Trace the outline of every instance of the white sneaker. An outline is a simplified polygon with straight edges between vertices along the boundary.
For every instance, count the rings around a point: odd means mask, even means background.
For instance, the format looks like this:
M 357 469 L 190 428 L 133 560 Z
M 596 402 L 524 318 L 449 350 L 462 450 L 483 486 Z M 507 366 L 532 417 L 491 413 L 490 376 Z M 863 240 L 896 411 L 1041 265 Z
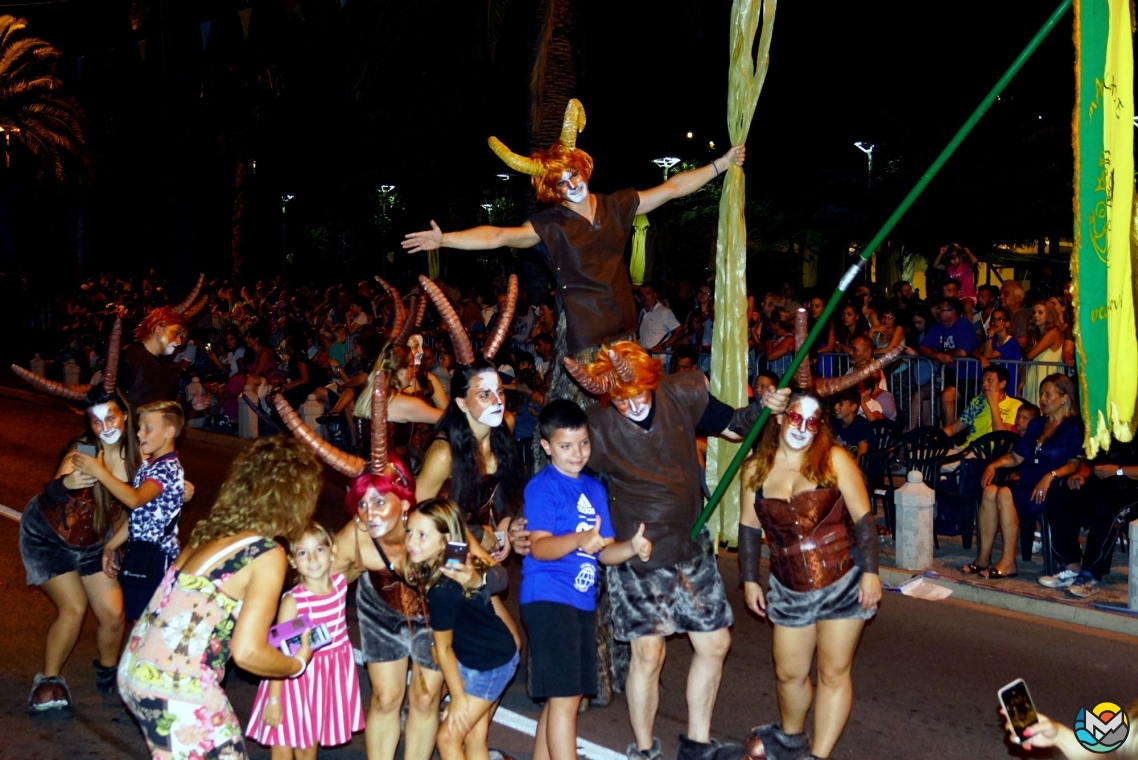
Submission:
M 1041 535 L 1038 531 L 1034 533 L 1032 548 L 1032 554 L 1034 555 L 1041 554 L 1043 545 L 1042 544 Z
M 1066 588 L 1071 587 L 1079 573 L 1069 569 L 1064 569 L 1055 575 L 1047 575 L 1039 577 L 1038 581 L 1042 585 L 1049 588 Z
M 1068 593 L 1080 598 L 1087 598 L 1096 593 L 1097 594 L 1099 582 L 1092 577 L 1082 580 L 1081 582 L 1072 584 L 1068 589 Z

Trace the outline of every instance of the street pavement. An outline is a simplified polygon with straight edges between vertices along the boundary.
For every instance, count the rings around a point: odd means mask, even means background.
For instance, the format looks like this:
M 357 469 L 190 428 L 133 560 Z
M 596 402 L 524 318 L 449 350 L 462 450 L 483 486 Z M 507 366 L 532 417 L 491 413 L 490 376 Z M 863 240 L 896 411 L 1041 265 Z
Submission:
M 1005 742 L 996 710 L 996 689 L 1018 677 L 1025 678 L 1040 711 L 1070 725 L 1079 709 L 1107 700 L 1125 704 L 1138 697 L 1138 639 L 953 600 L 929 602 L 887 593 L 878 616 L 866 629 L 854 666 L 855 706 L 834 758 L 1006 758 L 1024 754 Z M 7 654 L 0 659 L 0 760 L 67 760 L 146 757 L 145 746 L 134 725 L 122 719 L 117 701 L 99 696 L 93 685 L 94 622 L 91 616 L 64 671 L 76 701 L 76 717 L 69 721 L 34 721 L 24 712 L 32 678 L 42 666 L 42 645 L 54 609 L 42 592 L 26 586 L 18 551 L 18 523 L 0 516 L 0 605 L 0 637 Z M 58 400 L 17 398 L 5 393 L 0 400 L 0 503 L 19 511 L 52 475 L 61 447 L 84 426 L 82 416 Z M 777 720 L 769 625 L 752 619 L 744 610 L 732 554 L 719 560 L 737 618 L 714 721 L 714 735 L 725 740 L 742 738 L 753 725 Z M 181 519 L 183 538 L 208 509 L 239 442 L 182 440 L 179 445 L 187 474 L 198 490 Z M 691 653 L 685 638 L 669 641 L 657 728 L 667 758 L 675 757 L 677 736 L 685 731 L 684 680 Z M 580 718 L 579 736 L 593 743 L 592 760 L 616 760 L 631 739 L 622 696 L 611 707 L 590 710 Z M 527 697 L 520 677 L 503 699 L 503 721 L 522 728 L 539 710 Z M 329 475 L 316 518 L 336 529 L 347 519 L 342 507 L 343 478 Z M 515 728 L 495 725 L 490 743 L 522 760 L 530 760 L 533 739 Z M 225 684 L 240 718 L 247 719 L 257 680 L 234 669 Z M 322 752 L 321 757 L 345 760 L 364 758 L 362 734 L 348 746 Z M 252 758 L 268 758 L 268 751 L 252 745 Z

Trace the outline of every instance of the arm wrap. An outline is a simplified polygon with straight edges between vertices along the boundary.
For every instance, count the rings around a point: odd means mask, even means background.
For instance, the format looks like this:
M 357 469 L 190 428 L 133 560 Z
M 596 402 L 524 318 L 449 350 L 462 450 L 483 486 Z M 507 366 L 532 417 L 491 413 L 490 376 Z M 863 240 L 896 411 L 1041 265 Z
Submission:
M 742 437 L 746 437 L 755 423 L 758 419 L 763 409 L 763 405 L 760 400 L 744 408 L 736 409 L 733 414 L 728 429 L 732 432 Z
M 488 598 L 505 590 L 508 584 L 508 573 L 502 565 L 493 565 L 485 570 L 485 582 L 482 588 L 478 592 L 479 595 L 483 595 Z
M 46 484 L 43 492 L 46 499 L 52 503 L 63 503 L 67 502 L 69 497 L 68 490 L 63 482 L 63 476 L 53 480 Z
M 871 513 L 866 513 L 863 517 L 853 524 L 852 531 L 855 544 L 855 564 L 862 572 L 878 574 L 878 539 L 876 523 Z
M 739 528 L 739 536 L 738 555 L 740 567 L 740 577 L 743 582 L 760 582 L 760 564 L 763 534 L 762 530 L 741 524 Z

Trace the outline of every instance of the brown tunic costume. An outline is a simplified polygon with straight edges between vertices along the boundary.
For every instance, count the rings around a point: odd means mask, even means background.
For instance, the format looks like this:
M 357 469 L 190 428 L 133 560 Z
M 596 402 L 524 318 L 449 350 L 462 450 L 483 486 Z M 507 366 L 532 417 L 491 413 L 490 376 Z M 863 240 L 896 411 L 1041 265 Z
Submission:
M 629 540 L 637 531 L 640 523 L 646 523 L 646 536 L 653 542 L 652 558 L 648 563 L 635 562 L 630 565 L 637 571 L 656 569 L 693 559 L 700 554 L 699 545 L 687 535 L 702 507 L 698 460 L 695 447 L 696 427 L 709 403 L 710 396 L 702 373 L 681 373 L 662 377 L 654 396 L 654 418 L 650 429 L 646 430 L 622 415 L 613 406 L 595 405 L 587 410 L 592 448 L 590 467 L 607 473 L 610 510 L 617 541 Z
M 639 204 L 639 195 L 635 189 L 626 189 L 610 195 L 592 194 L 597 203 L 593 223 L 562 205 L 550 207 L 530 217 L 529 221 L 541 241 L 535 248 L 548 263 L 557 281 L 557 295 L 559 306 L 566 316 L 568 352 L 573 353 L 634 333 L 638 328 L 637 314 L 631 291 L 632 287 L 624 260 L 624 252 Z

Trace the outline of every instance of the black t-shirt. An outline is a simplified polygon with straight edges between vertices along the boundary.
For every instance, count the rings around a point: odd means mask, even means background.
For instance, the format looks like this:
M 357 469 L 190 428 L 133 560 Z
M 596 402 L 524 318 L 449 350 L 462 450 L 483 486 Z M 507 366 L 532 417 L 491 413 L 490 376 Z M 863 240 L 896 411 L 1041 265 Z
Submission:
M 452 648 L 459 662 L 468 669 L 484 671 L 492 670 L 508 663 L 517 651 L 513 636 L 505 624 L 496 614 L 489 600 L 477 594 L 467 599 L 461 586 L 456 582 L 444 577 L 431 587 L 426 596 L 430 627 L 435 631 L 454 631 Z
M 840 442 L 852 455 L 856 457 L 858 444 L 862 441 L 869 441 L 869 450 L 873 450 L 873 430 L 869 422 L 863 417 L 856 415 L 848 426 L 843 427 L 841 420 L 835 417 L 833 431 Z
M 128 403 L 133 410 L 150 402 L 176 399 L 178 392 L 178 378 L 171 368 L 169 362 L 161 362 L 140 343 L 135 342 L 128 345 L 121 351 L 118 375 L 118 387 L 124 390 Z

